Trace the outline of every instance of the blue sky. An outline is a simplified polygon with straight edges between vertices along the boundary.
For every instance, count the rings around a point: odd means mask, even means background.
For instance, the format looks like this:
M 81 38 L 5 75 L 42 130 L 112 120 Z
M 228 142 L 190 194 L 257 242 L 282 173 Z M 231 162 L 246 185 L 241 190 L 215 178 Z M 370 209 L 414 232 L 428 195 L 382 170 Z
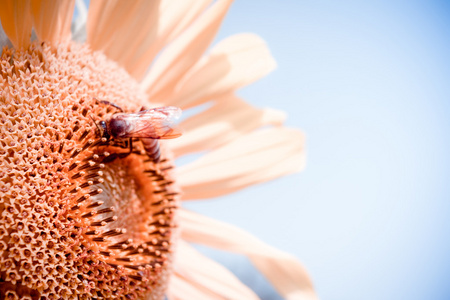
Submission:
M 189 208 L 242 227 L 269 243 L 296 255 L 309 269 L 320 297 L 333 300 L 372 299 L 449 299 L 450 251 L 449 157 L 450 63 L 449 55 L 450 37 L 449 5 L 443 1 L 302 1 L 295 0 L 274 1 L 245 0 L 235 2 L 220 32 L 218 40 L 235 33 L 254 31 L 266 40 L 279 66 L 270 76 L 238 92 L 246 100 L 260 107 L 269 106 L 289 112 L 288 126 L 301 128 L 307 133 L 308 165 L 304 172 L 251 188 L 220 199 L 189 204 Z M 262 294 L 263 299 L 279 299 L 275 292 L 264 290 L 264 280 L 250 272 L 248 264 L 243 258 L 218 252 L 207 252 L 227 265 Z

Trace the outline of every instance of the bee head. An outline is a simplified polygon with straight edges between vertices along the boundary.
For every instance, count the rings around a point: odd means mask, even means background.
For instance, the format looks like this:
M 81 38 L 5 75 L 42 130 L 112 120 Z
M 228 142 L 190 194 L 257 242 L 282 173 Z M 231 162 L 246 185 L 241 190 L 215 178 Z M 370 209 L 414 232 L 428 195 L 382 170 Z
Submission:
M 110 136 L 110 134 L 109 134 L 107 129 L 107 125 L 105 121 L 100 121 L 97 126 L 100 132 L 101 137 L 103 137 L 109 140 Z

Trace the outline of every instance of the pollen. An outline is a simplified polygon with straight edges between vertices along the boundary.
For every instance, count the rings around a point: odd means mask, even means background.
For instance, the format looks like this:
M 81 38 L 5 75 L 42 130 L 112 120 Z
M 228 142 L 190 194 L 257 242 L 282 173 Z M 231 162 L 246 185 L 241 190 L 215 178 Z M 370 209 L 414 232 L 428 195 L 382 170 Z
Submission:
M 178 204 L 178 194 L 171 171 L 174 165 L 170 155 L 162 144 L 161 161 L 156 163 L 147 157 L 140 141 L 134 140 L 131 148 L 127 140 L 112 141 L 101 137 L 97 123 L 112 116 L 119 106 L 125 112 L 137 112 L 146 99 L 139 86 L 122 68 L 99 53 L 93 52 L 86 46 L 71 43 L 55 46 L 33 43 L 28 49 L 20 50 L 4 48 L 0 61 L 0 294 L 12 299 L 162 299 L 170 272 L 171 256 L 177 225 L 174 218 Z

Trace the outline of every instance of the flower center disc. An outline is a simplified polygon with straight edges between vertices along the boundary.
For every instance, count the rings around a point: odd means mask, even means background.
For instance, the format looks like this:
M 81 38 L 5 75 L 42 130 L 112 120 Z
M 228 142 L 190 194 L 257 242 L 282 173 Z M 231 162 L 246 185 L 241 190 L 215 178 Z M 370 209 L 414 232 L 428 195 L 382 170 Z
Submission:
M 170 172 L 173 166 L 171 156 L 161 144 L 161 162 L 155 163 L 146 154 L 139 139 L 134 139 L 131 155 L 127 140 L 103 141 L 96 123 L 107 119 L 119 110 L 113 105 L 107 105 L 104 101 L 115 104 L 128 113 L 137 112 L 145 101 L 145 94 L 141 93 L 139 86 L 125 71 L 101 54 L 91 52 L 87 47 L 70 43 L 56 47 L 33 44 L 28 49 L 17 51 L 4 49 L 1 60 L 0 97 L 0 294 L 11 298 L 52 299 L 162 299 L 169 274 L 175 224 L 174 215 L 177 205 L 177 195 Z

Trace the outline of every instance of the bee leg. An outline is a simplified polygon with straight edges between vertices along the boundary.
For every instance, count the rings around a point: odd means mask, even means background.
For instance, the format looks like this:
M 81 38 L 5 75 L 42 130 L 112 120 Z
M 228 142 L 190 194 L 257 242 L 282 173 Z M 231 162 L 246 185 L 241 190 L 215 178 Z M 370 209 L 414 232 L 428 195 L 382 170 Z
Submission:
M 103 163 L 109 163 L 113 161 L 117 158 L 118 158 L 119 155 L 117 153 L 113 153 L 103 159 L 102 162 Z
M 125 153 L 121 153 L 117 155 L 119 155 L 119 158 L 124 158 L 131 154 L 132 154 L 133 149 L 132 138 L 130 138 L 129 141 L 129 152 Z
M 130 155 L 133 151 L 133 147 L 132 138 L 130 138 L 129 141 L 129 153 Z

